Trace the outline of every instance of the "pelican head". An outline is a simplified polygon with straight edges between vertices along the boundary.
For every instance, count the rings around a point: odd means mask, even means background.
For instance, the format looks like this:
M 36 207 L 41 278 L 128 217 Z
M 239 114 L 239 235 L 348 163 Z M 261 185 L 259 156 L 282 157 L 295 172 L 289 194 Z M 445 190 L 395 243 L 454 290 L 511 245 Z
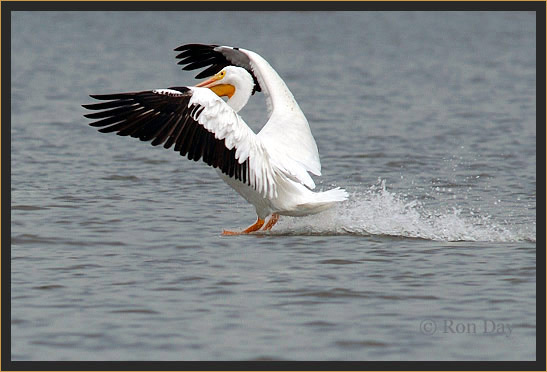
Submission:
M 243 108 L 246 104 L 253 91 L 254 83 L 252 76 L 244 68 L 233 66 L 227 66 L 209 79 L 198 84 L 197 87 L 209 88 L 220 97 L 226 96 L 228 99 L 227 104 L 237 112 Z

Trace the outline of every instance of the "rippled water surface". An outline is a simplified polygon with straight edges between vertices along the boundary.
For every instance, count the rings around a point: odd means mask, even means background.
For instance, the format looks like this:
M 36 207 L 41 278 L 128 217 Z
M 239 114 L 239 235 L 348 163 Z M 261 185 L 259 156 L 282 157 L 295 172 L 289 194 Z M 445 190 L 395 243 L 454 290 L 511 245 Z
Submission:
M 534 13 L 191 13 L 137 12 L 45 13 L 15 12 L 12 17 L 12 224 L 12 359 L 17 360 L 244 360 L 267 359 L 312 360 L 528 360 L 535 359 L 536 238 L 535 19 Z M 102 134 L 87 125 L 82 104 L 91 102 L 87 95 L 195 84 L 194 73 L 179 71 L 172 48 L 191 42 L 230 44 L 253 50 L 267 58 L 285 80 L 307 116 L 317 142 L 323 166 L 323 177 L 315 179 L 319 188 L 346 187 L 351 199 L 322 214 L 298 219 L 283 217 L 269 234 L 234 237 L 221 237 L 222 228 L 242 228 L 255 221 L 255 211 L 203 164 L 187 161 L 177 154 L 128 138 Z M 241 114 L 255 131 L 266 121 L 264 97 L 256 94 Z

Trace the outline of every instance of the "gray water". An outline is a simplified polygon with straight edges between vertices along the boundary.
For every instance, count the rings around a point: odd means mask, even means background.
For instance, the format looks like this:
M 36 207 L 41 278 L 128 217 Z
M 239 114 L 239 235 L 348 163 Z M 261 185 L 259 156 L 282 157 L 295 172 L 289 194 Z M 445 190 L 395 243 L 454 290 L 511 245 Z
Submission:
M 12 213 L 12 359 L 21 360 L 534 360 L 536 344 L 536 166 L 535 13 L 358 13 L 91 12 L 87 13 L 17 12 L 12 15 L 12 177 L 11 181 Z M 194 42 L 227 44 L 254 50 L 266 58 L 286 81 L 309 120 L 322 159 L 323 176 L 315 179 L 320 190 L 338 186 L 348 189 L 350 200 L 323 214 L 302 218 L 283 217 L 269 234 L 222 237 L 221 230 L 243 228 L 255 221 L 254 209 L 219 179 L 213 169 L 135 139 L 103 134 L 88 126 L 81 104 L 92 102 L 88 95 L 195 84 L 194 73 L 179 71 L 172 48 Z M 266 120 L 264 97 L 257 93 L 241 114 L 256 132 Z

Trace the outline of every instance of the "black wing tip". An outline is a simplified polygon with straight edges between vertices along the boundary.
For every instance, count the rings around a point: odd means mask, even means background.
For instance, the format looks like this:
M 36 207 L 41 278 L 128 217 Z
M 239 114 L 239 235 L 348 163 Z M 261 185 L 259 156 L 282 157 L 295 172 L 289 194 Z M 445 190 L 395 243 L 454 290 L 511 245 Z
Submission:
M 111 100 L 128 99 L 134 94 L 130 93 L 115 93 L 113 94 L 96 94 L 90 95 L 91 98 L 99 100 Z
M 217 47 L 220 45 L 212 44 L 194 43 L 190 43 L 188 44 L 184 44 L 174 49 L 174 51 L 182 51 L 196 49 L 212 49 Z
M 174 51 L 184 51 L 193 48 L 197 45 L 202 45 L 200 44 L 183 44 L 174 49 Z
M 98 94 L 90 94 L 90 97 L 94 99 L 100 100 L 104 100 L 105 98 L 103 97 L 108 96 L 110 95 Z
M 81 106 L 86 109 L 91 110 L 100 110 L 102 109 L 103 103 L 94 103 L 90 104 L 82 104 Z
M 98 122 L 91 122 L 93 123 L 89 123 L 88 125 L 95 128 L 101 127 L 105 127 L 105 125 L 99 124 L 96 123 Z M 103 129 L 99 129 L 100 132 L 105 133 L 105 128 L 101 128 Z
M 173 50 L 178 52 L 183 51 L 185 51 L 191 48 L 197 44 L 183 44 L 185 45 L 178 46 L 178 47 Z
M 97 100 L 108 101 L 122 101 L 129 99 L 129 94 L 125 93 L 121 93 L 123 94 L 94 94 L 90 95 L 90 97 Z M 104 105 L 109 103 L 92 103 L 90 104 L 82 104 L 81 106 L 86 109 L 91 110 L 98 110 L 103 109 Z
M 180 52 L 175 58 L 180 59 L 177 64 L 182 66 L 180 70 L 187 71 L 196 70 L 210 65 L 195 76 L 196 79 L 202 79 L 213 75 L 218 72 L 224 67 L 232 64 L 221 51 L 214 51 L 213 49 L 219 46 L 215 44 L 184 44 L 174 49 L 175 51 Z M 252 75 L 254 82 L 254 87 L 252 91 L 252 95 L 262 91 L 259 82 L 251 68 L 237 64 L 236 65 L 246 68 L 248 72 Z M 227 47 L 236 51 L 240 51 L 240 47 Z

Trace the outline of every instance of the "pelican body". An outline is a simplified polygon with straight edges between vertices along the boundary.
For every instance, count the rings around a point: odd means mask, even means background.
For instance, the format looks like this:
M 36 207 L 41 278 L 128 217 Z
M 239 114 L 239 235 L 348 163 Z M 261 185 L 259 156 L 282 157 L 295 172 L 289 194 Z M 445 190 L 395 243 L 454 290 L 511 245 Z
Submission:
M 95 112 L 84 115 L 91 119 L 100 119 L 90 124 L 105 133 L 114 132 L 122 136 L 130 136 L 169 148 L 174 145 L 174 150 L 191 160 L 200 160 L 217 169 L 221 178 L 256 208 L 257 222 L 241 232 L 223 231 L 225 235 L 247 234 L 260 229 L 270 230 L 279 219 L 279 215 L 294 216 L 304 216 L 319 213 L 348 198 L 344 189 L 337 188 L 322 192 L 314 192 L 315 184 L 309 173 L 321 176 L 321 166 L 318 151 L 307 120 L 287 86 L 270 64 L 259 55 L 249 50 L 224 46 L 197 44 L 187 44 L 174 49 L 180 53 L 176 56 L 185 71 L 206 67 L 196 78 L 210 77 L 195 86 L 159 89 L 137 92 L 90 96 L 103 102 L 82 106 Z M 255 134 L 238 114 L 255 92 L 262 92 L 266 95 L 269 118 L 259 133 Z M 228 97 L 226 102 L 220 97 Z M 267 216 L 272 217 L 265 223 Z

